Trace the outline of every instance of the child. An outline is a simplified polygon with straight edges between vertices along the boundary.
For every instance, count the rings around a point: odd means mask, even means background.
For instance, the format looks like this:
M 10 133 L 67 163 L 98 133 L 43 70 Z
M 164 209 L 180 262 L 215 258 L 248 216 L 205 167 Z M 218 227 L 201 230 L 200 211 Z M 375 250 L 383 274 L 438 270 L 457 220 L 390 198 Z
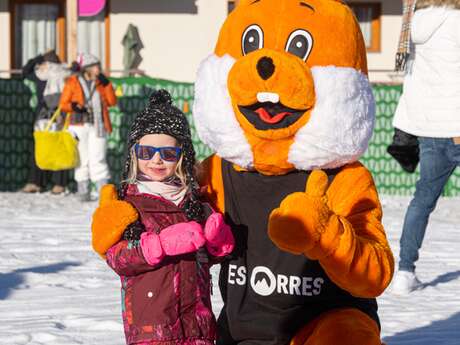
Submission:
M 116 105 L 116 96 L 111 83 L 101 72 L 100 62 L 94 55 L 82 53 L 76 58 L 80 68 L 80 73 L 69 78 L 65 85 L 60 102 L 61 109 L 67 113 L 72 113 L 70 129 L 78 138 L 78 147 L 80 163 L 75 170 L 75 179 L 77 183 L 77 192 L 81 201 L 87 201 L 97 198 L 97 194 L 91 197 L 89 188 L 90 180 L 94 182 L 99 193 L 100 188 L 107 183 L 110 177 L 108 165 L 106 159 L 107 134 L 112 132 L 112 128 L 108 108 Z
M 108 264 L 121 276 L 123 303 L 122 311 L 127 344 L 140 344 L 144 345 L 163 344 L 212 345 L 215 339 L 216 327 L 210 300 L 210 282 L 209 262 L 210 256 L 221 257 L 230 253 L 235 243 L 230 228 L 224 222 L 221 214 L 208 212 L 198 198 L 199 189 L 194 176 L 195 155 L 188 123 L 183 113 L 172 105 L 171 97 L 164 89 L 153 94 L 147 108 L 137 116 L 132 126 L 128 144 L 129 152 L 120 193 L 121 199 L 133 205 L 139 214 L 139 220 L 126 229 L 123 239 L 109 249 L 106 254 Z

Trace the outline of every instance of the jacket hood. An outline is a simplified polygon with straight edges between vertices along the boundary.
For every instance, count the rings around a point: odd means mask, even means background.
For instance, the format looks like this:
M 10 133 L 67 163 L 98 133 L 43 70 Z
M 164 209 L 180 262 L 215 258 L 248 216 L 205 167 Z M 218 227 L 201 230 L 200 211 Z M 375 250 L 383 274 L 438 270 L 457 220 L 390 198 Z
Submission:
M 411 35 L 412 42 L 416 44 L 422 44 L 426 43 L 441 26 L 445 22 L 448 17 L 449 13 L 449 9 L 445 7 L 431 7 L 422 9 L 416 11 L 412 20 Z

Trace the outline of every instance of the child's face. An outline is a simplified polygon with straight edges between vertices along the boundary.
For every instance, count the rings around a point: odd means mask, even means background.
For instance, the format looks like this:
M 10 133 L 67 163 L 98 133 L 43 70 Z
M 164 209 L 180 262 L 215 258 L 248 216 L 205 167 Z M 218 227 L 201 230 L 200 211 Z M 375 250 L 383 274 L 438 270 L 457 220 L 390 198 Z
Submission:
M 101 72 L 101 69 L 99 64 L 97 64 L 86 68 L 85 73 L 84 73 L 88 80 L 96 80 L 98 76 Z
M 137 159 L 138 165 L 138 169 L 154 181 L 162 181 L 174 175 L 177 167 L 178 161 L 167 161 L 162 159 L 158 150 L 150 160 Z M 151 146 L 156 148 L 165 147 L 178 147 L 177 139 L 165 134 L 149 134 L 141 138 L 139 142 L 140 145 Z

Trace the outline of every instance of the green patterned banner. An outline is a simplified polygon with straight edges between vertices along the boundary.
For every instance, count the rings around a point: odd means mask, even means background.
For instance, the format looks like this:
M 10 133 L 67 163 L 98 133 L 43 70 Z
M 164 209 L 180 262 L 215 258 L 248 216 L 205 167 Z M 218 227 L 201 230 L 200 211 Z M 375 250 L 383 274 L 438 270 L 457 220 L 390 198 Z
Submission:
M 34 113 L 33 108 L 36 103 L 36 98 L 31 88 L 21 80 L 17 79 L 0 79 L 0 191 L 14 191 L 21 187 L 26 181 L 28 173 L 29 162 L 33 140 L 32 133 L 33 129 Z
M 32 85 L 19 79 L 0 79 L 0 191 L 15 191 L 22 187 L 26 182 L 33 145 L 32 136 L 36 99 Z M 126 140 L 131 123 L 137 112 L 144 108 L 149 96 L 153 90 L 164 88 L 170 92 L 177 106 L 185 112 L 192 125 L 192 135 L 197 156 L 200 160 L 208 156 L 212 152 L 199 139 L 194 128 L 191 113 L 194 91 L 193 84 L 146 78 L 112 78 L 118 97 L 118 105 L 110 110 L 113 127 L 113 131 L 109 138 L 108 149 L 108 159 L 113 181 L 119 181 L 124 161 Z M 377 104 L 377 118 L 375 131 L 368 150 L 362 161 L 372 172 L 378 188 L 381 193 L 399 195 L 409 195 L 413 193 L 418 174 L 407 174 L 399 166 L 386 152 L 386 148 L 393 138 L 392 118 L 401 92 L 401 86 L 392 86 L 376 84 L 373 88 Z M 456 170 L 445 189 L 444 194 L 448 196 L 455 196 L 460 195 L 460 173 Z

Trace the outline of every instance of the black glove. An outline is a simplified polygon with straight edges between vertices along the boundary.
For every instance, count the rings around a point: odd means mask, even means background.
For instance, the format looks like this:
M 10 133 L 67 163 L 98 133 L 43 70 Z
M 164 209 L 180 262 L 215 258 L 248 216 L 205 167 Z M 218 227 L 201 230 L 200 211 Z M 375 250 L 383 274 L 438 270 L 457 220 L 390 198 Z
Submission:
M 83 106 L 83 107 L 78 104 L 79 103 L 72 102 L 71 107 L 72 105 L 72 110 L 76 113 L 80 114 L 87 113 L 87 109 Z
M 394 132 L 393 142 L 388 146 L 387 151 L 400 165 L 402 169 L 409 173 L 413 173 L 416 169 L 419 162 L 419 149 L 418 138 L 415 136 L 395 128 L 395 134 Z
M 97 77 L 97 78 L 103 86 L 107 86 L 110 82 L 104 74 L 100 73 Z

